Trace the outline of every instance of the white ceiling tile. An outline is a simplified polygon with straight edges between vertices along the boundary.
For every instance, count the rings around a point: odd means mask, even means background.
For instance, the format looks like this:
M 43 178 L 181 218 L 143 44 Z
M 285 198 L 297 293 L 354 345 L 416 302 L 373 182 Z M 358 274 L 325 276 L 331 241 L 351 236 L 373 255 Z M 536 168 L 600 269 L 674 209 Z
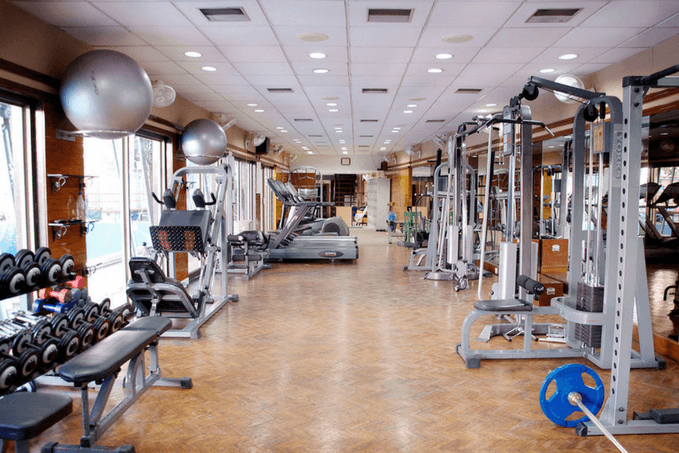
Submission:
M 359 95 L 362 88 L 388 88 L 390 92 L 395 92 L 395 88 L 397 88 L 401 81 L 401 77 L 388 76 L 382 77 L 354 76 L 350 76 L 352 88 L 358 90 Z M 381 96 L 379 93 L 375 96 Z
M 608 48 L 604 48 L 592 47 L 588 48 L 580 47 L 573 47 L 569 48 L 548 48 L 531 62 L 541 64 L 553 64 L 566 62 L 585 63 L 609 50 Z M 572 60 L 561 60 L 557 57 L 568 53 L 578 55 L 578 57 Z
M 445 66 L 440 64 L 415 63 L 411 63 L 408 68 L 405 74 L 407 76 L 420 78 L 425 82 L 429 82 L 437 78 L 446 79 L 456 76 L 468 65 L 464 64 L 446 64 Z M 439 73 L 429 73 L 428 70 L 433 68 L 443 69 L 443 72 Z M 429 83 L 423 83 L 423 85 L 427 85 Z
M 455 82 L 457 84 L 463 84 L 470 88 L 475 87 L 492 87 L 500 84 L 506 79 L 521 69 L 525 65 L 521 64 L 470 64 L 464 69 Z
M 313 87 L 340 86 L 348 87 L 349 83 L 349 79 L 348 75 L 344 75 L 340 76 L 327 74 L 320 74 L 324 77 L 318 77 L 318 74 L 314 74 L 310 76 L 297 75 L 300 84 L 305 87 L 305 89 Z
M 208 93 L 214 96 L 221 93 L 217 93 L 209 87 L 200 82 L 196 81 L 198 83 L 194 83 L 185 85 L 171 85 L 178 93 L 183 93 L 196 94 L 201 93 L 203 94 Z
M 434 8 L 429 24 L 430 27 L 448 27 L 452 24 L 464 24 L 469 27 L 499 27 L 503 25 L 517 9 L 521 5 L 521 1 L 493 1 L 489 2 L 469 1 L 456 1 L 452 2 L 438 3 Z
M 521 6 L 505 25 L 508 27 L 573 27 L 577 26 L 605 5 L 607 1 L 574 0 L 565 4 L 564 0 L 558 1 L 531 1 Z M 569 8 L 581 8 L 581 10 L 567 22 L 563 23 L 544 24 L 540 23 L 525 23 L 538 9 L 562 9 L 566 7 Z
M 65 32 L 82 41 L 93 46 L 126 46 L 143 45 L 147 44 L 144 40 L 129 31 L 123 27 L 115 26 L 113 27 L 61 27 Z
M 423 87 L 403 86 L 399 88 L 397 97 L 409 100 L 422 97 L 426 98 L 425 101 L 433 100 L 439 96 L 444 90 L 444 88 L 438 87 Z M 412 101 L 415 102 L 422 102 L 420 101 Z
M 679 35 L 679 28 L 673 28 L 655 27 L 644 31 L 638 35 L 622 43 L 619 47 L 636 47 L 640 48 L 653 47 L 661 42 L 673 37 Z
M 348 11 L 349 25 L 352 27 L 359 26 L 370 26 L 378 33 L 385 29 L 394 27 L 401 29 L 408 27 L 415 28 L 421 28 L 425 23 L 431 12 L 433 0 L 423 0 L 410 3 L 412 4 L 395 5 L 393 0 L 383 0 L 381 1 L 370 1 L 369 3 L 355 2 L 348 2 Z M 387 9 L 413 9 L 410 22 L 406 23 L 390 23 L 368 22 L 368 8 Z
M 679 13 L 663 21 L 656 26 L 660 27 L 679 27 Z
M 157 50 L 150 46 L 127 46 L 125 47 L 103 47 L 103 48 L 123 53 L 138 62 L 157 61 L 170 61 L 170 58 L 164 55 Z
M 287 62 L 282 63 L 256 62 L 233 62 L 232 65 L 242 75 L 246 77 L 249 76 L 264 76 L 273 74 L 277 74 L 281 76 L 292 76 L 293 74 L 292 70 Z
M 344 76 L 348 75 L 348 67 L 347 63 L 332 63 L 320 61 L 315 63 L 312 59 L 308 59 L 312 61 L 300 63 L 295 62 L 291 63 L 296 74 L 308 76 L 314 76 L 319 79 L 330 76 Z M 326 69 L 330 72 L 322 74 L 317 74 L 312 71 L 315 69 Z
M 176 27 L 192 26 L 191 22 L 170 2 L 98 2 L 94 5 L 104 13 L 122 25 L 127 27 L 132 26 L 153 26 Z
M 273 28 L 281 44 L 285 46 L 305 46 L 309 48 L 309 52 L 313 51 L 319 43 L 309 42 L 305 42 L 297 37 L 303 34 L 314 33 L 319 33 L 328 36 L 327 40 L 321 42 L 321 44 L 329 46 L 341 46 L 343 47 L 347 45 L 347 31 L 346 27 L 330 26 L 322 24 L 305 25 L 297 24 L 292 24 L 288 25 L 274 25 Z
M 616 63 L 622 60 L 642 51 L 644 49 L 636 48 L 621 48 L 612 49 L 598 57 L 592 60 L 591 59 L 591 63 L 600 63 L 611 64 Z
M 352 63 L 385 63 L 402 62 L 407 63 L 410 59 L 413 52 L 413 47 L 391 47 L 387 53 L 382 48 L 376 47 L 358 47 L 352 46 L 350 49 L 350 59 Z
M 346 15 L 344 2 L 338 1 L 327 1 L 309 0 L 305 1 L 295 0 L 287 0 L 283 2 L 276 0 L 261 0 L 262 7 L 271 24 L 278 25 L 301 24 L 314 24 L 321 23 L 333 26 L 346 26 L 345 16 Z
M 160 74 L 186 74 L 186 71 L 175 62 L 143 62 L 139 64 L 146 70 L 149 75 Z
M 214 101 L 196 101 L 195 104 L 209 111 L 214 112 L 220 111 L 227 110 L 231 108 L 231 104 L 227 101 L 223 100 L 216 100 Z
M 455 50 L 462 47 L 474 47 L 479 48 L 485 45 L 497 31 L 497 28 L 467 27 L 456 27 L 452 28 L 446 27 L 434 27 L 428 26 L 424 31 L 420 40 L 419 47 L 434 47 L 444 49 L 448 49 L 450 53 L 455 54 Z M 447 43 L 442 41 L 442 38 L 448 36 L 459 36 L 466 35 L 473 37 L 468 41 L 460 43 Z
M 304 87 L 309 99 L 313 101 L 317 100 L 325 102 L 332 102 L 337 100 L 326 100 L 322 98 L 337 97 L 341 101 L 349 101 L 350 97 L 350 89 L 346 86 L 334 86 L 328 87 L 314 86 Z
M 289 45 L 284 47 L 284 51 L 288 58 L 293 62 L 303 63 L 310 62 L 315 62 L 319 64 L 342 63 L 346 64 L 348 60 L 346 47 L 324 45 L 323 43 L 305 43 L 308 45 L 302 46 L 297 45 L 293 46 Z M 325 53 L 326 57 L 322 59 L 313 59 L 308 55 L 313 52 Z
M 581 76 L 585 76 L 601 70 L 610 65 L 607 64 L 599 63 L 587 63 L 579 67 L 572 71 L 572 74 Z
M 251 25 L 267 25 L 267 21 L 256 0 L 219 0 L 217 1 L 178 1 L 173 3 L 194 25 L 202 27 L 221 27 L 225 26 L 225 22 L 213 21 L 209 21 L 199 9 L 219 8 L 242 7 L 250 20 L 243 23 Z M 227 26 L 233 23 L 226 22 Z
M 534 47 L 538 42 L 541 47 L 547 47 L 552 45 L 573 29 L 563 27 L 561 28 L 504 28 L 500 29 L 487 45 L 490 47 L 511 48 L 516 47 Z
M 249 85 L 249 82 L 239 75 L 232 75 L 218 74 L 212 73 L 204 72 L 201 74 L 193 74 L 202 82 L 208 84 L 208 86 L 219 85 L 227 85 L 238 86 Z
M 558 64 L 548 65 L 549 69 L 554 69 L 554 72 L 548 73 L 540 73 L 539 70 L 548 68 L 544 64 L 532 63 L 526 65 L 514 74 L 515 77 L 521 77 L 526 79 L 532 76 L 535 76 L 548 79 L 554 79 L 559 75 L 569 73 L 581 65 L 580 63 L 566 62 L 565 61 Z
M 181 74 L 159 74 L 155 77 L 158 79 L 162 79 L 164 82 L 173 87 L 175 86 L 185 86 L 193 84 L 201 84 L 201 82 L 193 76 L 185 73 Z
M 58 27 L 85 27 L 108 26 L 114 26 L 121 25 L 90 4 L 83 2 L 38 2 L 16 1 L 13 4 L 27 11 L 42 20 Z
M 217 48 L 227 59 L 233 63 L 242 62 L 256 62 L 279 63 L 286 62 L 286 58 L 281 49 L 280 46 L 221 46 Z
M 525 47 L 515 47 L 511 48 L 499 47 L 487 47 L 482 49 L 474 59 L 472 63 L 528 63 L 545 50 L 545 48 Z
M 261 94 L 273 104 L 278 106 L 281 105 L 287 105 L 287 103 L 302 103 L 309 105 L 306 96 L 299 86 L 283 85 L 285 86 L 276 85 L 269 88 L 292 88 L 293 92 L 291 93 L 270 93 L 267 88 L 258 88 Z
M 215 85 L 210 86 L 213 90 L 233 102 L 243 101 L 244 103 L 255 102 L 260 99 L 263 100 L 261 93 L 249 85 L 245 86 L 241 85 Z
M 446 87 L 456 79 L 457 75 L 455 74 L 427 74 L 426 76 L 418 75 L 408 75 L 404 77 L 401 86 L 404 87 Z
M 234 26 L 224 27 L 199 27 L 199 30 L 213 43 L 218 46 L 274 46 L 279 44 L 271 29 L 265 26 L 252 26 L 245 24 L 238 24 Z
M 351 66 L 351 71 L 352 75 L 361 76 L 399 76 L 403 75 L 407 67 L 407 63 L 353 63 Z
M 573 47 L 614 47 L 642 32 L 644 28 L 607 28 L 604 34 L 600 28 L 586 27 L 578 27 L 566 35 L 554 44 L 554 47 L 562 48 Z
M 440 65 L 459 64 L 469 63 L 476 55 L 479 52 L 480 48 L 476 47 L 458 47 L 453 49 L 441 42 L 442 45 L 438 47 L 418 47 L 414 52 L 412 58 L 412 63 L 424 63 Z M 454 56 L 449 59 L 436 59 L 437 54 L 448 53 Z
M 415 47 L 421 32 L 419 28 L 407 27 L 409 28 L 401 28 L 393 27 L 380 29 L 377 33 L 374 27 L 350 27 L 349 32 L 349 37 L 352 46 L 363 47 Z
M 175 61 L 202 62 L 217 62 L 226 61 L 226 59 L 216 47 L 212 46 L 156 46 L 156 49 L 163 54 Z M 199 58 L 189 57 L 184 54 L 189 51 L 199 52 L 203 55 Z
M 210 77 L 226 75 L 238 75 L 238 71 L 228 62 L 223 61 L 221 62 L 210 62 L 207 64 L 202 62 L 190 61 L 180 61 L 176 63 L 188 72 L 197 76 L 210 76 Z M 201 68 L 208 65 L 217 69 L 217 71 L 209 72 Z
M 610 2 L 581 24 L 586 27 L 650 27 L 679 12 L 679 3 L 675 0 L 667 1 L 647 0 L 625 1 L 619 0 Z
M 213 92 L 186 92 L 185 90 L 181 90 L 177 93 L 186 99 L 193 102 L 200 101 L 215 101 L 221 97 Z
M 193 46 L 191 45 L 207 46 L 211 45 L 210 41 L 197 29 L 193 26 L 189 27 L 151 27 L 146 26 L 142 27 L 129 27 L 129 30 L 137 35 L 142 39 L 152 45 L 157 46 Z
M 254 87 L 263 87 L 282 86 L 287 85 L 291 86 L 293 85 L 297 85 L 297 81 L 295 77 L 290 75 L 286 76 L 268 75 L 253 75 L 245 77 Z

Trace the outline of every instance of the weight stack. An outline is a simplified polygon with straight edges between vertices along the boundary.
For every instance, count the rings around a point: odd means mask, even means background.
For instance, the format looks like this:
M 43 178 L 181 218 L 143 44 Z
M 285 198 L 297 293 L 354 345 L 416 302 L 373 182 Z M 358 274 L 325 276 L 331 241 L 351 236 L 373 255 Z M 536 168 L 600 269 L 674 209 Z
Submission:
M 592 312 L 603 312 L 604 296 L 604 287 L 588 285 L 582 282 L 578 282 L 576 297 L 576 309 L 581 311 Z M 602 326 L 575 324 L 575 338 L 581 341 L 586 347 L 601 348 Z

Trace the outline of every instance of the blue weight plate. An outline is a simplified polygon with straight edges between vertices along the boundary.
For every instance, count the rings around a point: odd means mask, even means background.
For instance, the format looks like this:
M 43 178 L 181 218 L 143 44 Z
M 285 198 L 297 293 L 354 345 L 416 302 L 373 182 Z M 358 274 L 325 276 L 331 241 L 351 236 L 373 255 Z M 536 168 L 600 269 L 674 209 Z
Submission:
M 570 393 L 575 392 L 581 394 L 582 402 L 593 414 L 597 414 L 602 407 L 605 393 L 602 381 L 594 370 L 584 365 L 578 364 L 568 364 L 551 371 L 544 380 L 540 392 L 540 405 L 545 415 L 556 424 L 565 427 L 575 427 L 578 423 L 589 420 L 586 415 L 576 420 L 567 420 L 573 413 L 582 412 L 578 406 L 570 403 L 568 397 Z M 591 376 L 595 383 L 594 387 L 589 386 L 584 383 L 583 374 Z M 556 391 L 547 399 L 547 392 L 553 380 L 556 385 Z

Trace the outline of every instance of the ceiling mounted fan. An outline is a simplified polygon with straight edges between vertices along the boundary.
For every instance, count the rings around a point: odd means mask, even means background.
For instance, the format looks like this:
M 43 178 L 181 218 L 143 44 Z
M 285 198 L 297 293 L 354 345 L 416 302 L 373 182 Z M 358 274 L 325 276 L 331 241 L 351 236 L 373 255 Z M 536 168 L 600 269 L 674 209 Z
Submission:
M 153 95 L 153 106 L 155 107 L 162 108 L 170 106 L 174 102 L 176 98 L 176 92 L 173 88 L 166 84 L 162 80 L 158 80 L 152 85 Z

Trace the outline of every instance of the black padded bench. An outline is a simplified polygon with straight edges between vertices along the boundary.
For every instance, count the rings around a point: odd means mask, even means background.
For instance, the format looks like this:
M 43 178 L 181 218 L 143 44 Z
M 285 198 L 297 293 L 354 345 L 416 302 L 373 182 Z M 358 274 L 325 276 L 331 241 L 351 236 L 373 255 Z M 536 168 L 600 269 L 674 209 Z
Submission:
M 263 264 L 269 255 L 267 250 L 268 244 L 268 239 L 262 231 L 256 230 L 248 230 L 232 235 L 228 235 L 227 239 L 231 248 L 231 257 L 227 272 L 231 274 L 242 274 L 244 280 L 248 280 L 263 269 L 270 269 L 271 265 Z
M 72 399 L 64 395 L 39 393 L 18 392 L 4 396 L 0 401 L 0 439 L 15 441 L 15 452 L 20 453 L 29 453 L 29 439 L 36 437 L 72 412 Z
M 94 445 L 104 432 L 151 386 L 171 386 L 189 390 L 192 386 L 191 378 L 162 378 L 158 360 L 158 340 L 161 334 L 171 328 L 173 322 L 167 318 L 155 316 L 141 318 L 93 346 L 64 364 L 59 368 L 59 374 L 62 379 L 81 388 L 83 429 L 83 435 L 79 445 L 62 445 L 51 443 L 44 446 L 41 453 L 64 452 L 90 452 L 121 451 L 134 452 L 133 446 L 125 446 L 115 449 Z M 124 364 L 129 361 L 125 379 L 125 397 L 104 416 L 104 411 L 115 381 Z M 90 411 L 88 388 L 91 382 L 101 385 L 96 399 Z M 147 376 L 145 370 L 145 352 L 148 348 L 150 358 Z

